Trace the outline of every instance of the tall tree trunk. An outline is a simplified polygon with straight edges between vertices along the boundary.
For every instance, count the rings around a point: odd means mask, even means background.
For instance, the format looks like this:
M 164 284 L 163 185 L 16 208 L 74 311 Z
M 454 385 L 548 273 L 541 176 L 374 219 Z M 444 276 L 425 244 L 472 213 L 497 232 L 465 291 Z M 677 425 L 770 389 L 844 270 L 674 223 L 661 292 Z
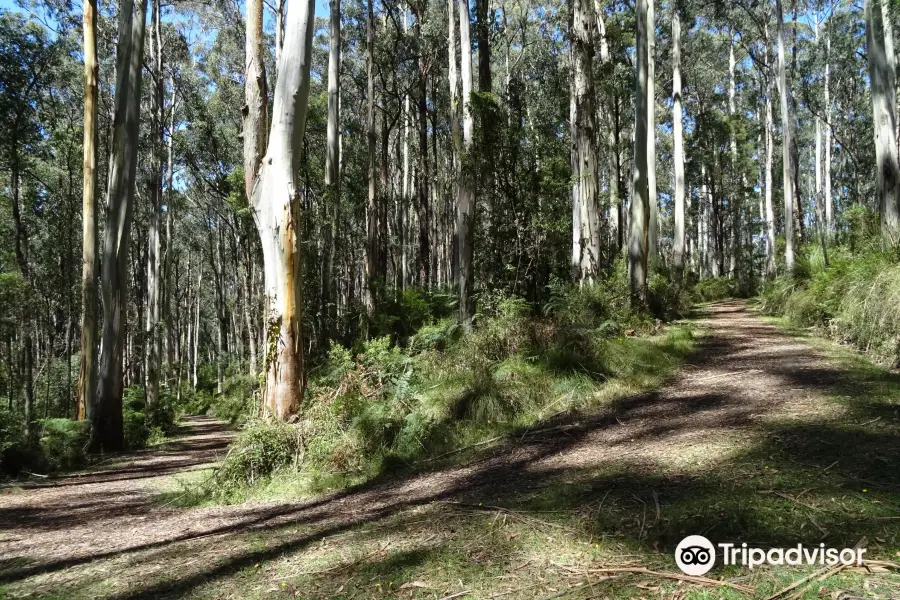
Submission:
M 815 137 L 814 144 L 815 154 L 814 158 L 815 182 L 815 201 L 817 209 L 817 215 L 823 202 L 822 185 L 822 120 L 819 114 L 815 115 L 815 126 L 814 133 Z M 813 22 L 814 36 L 817 51 L 820 51 L 819 36 L 819 23 L 816 17 Z M 819 228 L 823 230 L 825 229 L 824 223 L 819 223 Z
M 97 129 L 99 64 L 97 54 L 97 9 L 96 0 L 83 0 L 84 66 L 83 198 L 82 222 L 83 234 L 81 346 L 76 419 L 90 419 L 97 382 L 97 343 L 98 337 L 97 318 L 98 302 L 97 293 L 98 247 L 96 201 L 97 175 Z
M 368 182 L 367 217 L 367 225 L 366 229 L 367 237 L 365 266 L 366 278 L 366 289 L 365 301 L 368 318 L 374 317 L 376 280 L 377 280 L 378 228 L 376 197 L 376 144 L 374 66 L 375 23 L 374 19 L 373 0 L 367 0 L 367 31 L 366 54 L 367 76 L 367 127 L 368 157 L 367 178 Z
M 151 0 L 151 18 L 152 28 L 150 40 L 150 49 L 154 87 L 151 102 L 151 134 L 150 163 L 151 167 L 150 186 L 151 210 L 148 223 L 147 278 L 147 304 L 145 342 L 145 360 L 146 394 L 147 404 L 152 406 L 158 403 L 159 397 L 161 339 L 158 325 L 160 321 L 160 222 L 163 202 L 162 193 L 162 144 L 164 109 L 164 89 L 160 4 L 159 0 Z
M 740 235 L 741 231 L 740 222 L 741 206 L 743 202 L 743 176 L 738 173 L 739 167 L 737 160 L 737 144 L 733 128 L 730 133 L 730 142 L 732 185 L 736 187 L 729 202 L 730 206 L 732 228 L 731 235 L 730 260 L 728 277 L 737 279 L 739 270 L 741 246 Z M 734 38 L 734 31 L 730 31 L 729 58 L 729 83 L 728 102 L 729 116 L 734 119 L 736 112 L 736 85 L 735 74 L 736 64 L 734 50 L 735 43 Z
M 450 183 L 451 195 L 455 190 L 457 205 L 459 204 L 460 194 L 459 188 L 462 171 L 460 162 L 462 153 L 462 134 L 460 130 L 459 113 L 459 89 L 456 44 L 456 4 L 454 0 L 448 0 L 448 77 L 450 108 L 450 123 L 451 135 L 450 164 L 451 170 Z M 451 268 L 451 280 L 458 284 L 459 280 L 459 233 L 454 227 L 453 234 Z M 407 195 L 408 157 L 408 144 L 406 131 L 404 131 L 404 199 Z M 408 108 L 409 96 L 406 100 Z
M 98 398 L 91 415 L 92 427 L 89 448 L 93 453 L 122 450 L 124 443 L 122 423 L 123 357 L 127 319 L 128 255 L 135 194 L 143 54 L 147 1 L 139 0 L 133 12 L 132 0 L 123 0 L 120 9 L 116 64 L 117 79 L 116 84 L 114 130 L 108 194 L 109 204 L 104 241 L 101 281 L 103 301 L 103 332 L 98 374 L 99 380 Z
M 203 273 L 202 260 L 202 256 L 198 258 L 198 271 L 196 291 L 196 311 L 194 317 L 192 357 L 191 361 L 192 365 L 192 385 L 195 390 L 198 388 L 199 380 L 198 376 L 199 364 L 200 327 L 201 305 L 201 288 Z
M 474 310 L 474 303 L 472 294 L 473 278 L 473 240 L 475 204 L 474 184 L 472 180 L 472 167 L 470 163 L 474 137 L 474 123 L 471 108 L 471 102 L 473 87 L 472 60 L 472 47 L 470 37 L 470 24 L 468 0 L 458 0 L 460 35 L 461 76 L 463 108 L 463 161 L 467 163 L 462 166 L 458 183 L 456 232 L 458 243 L 458 256 L 459 315 L 460 321 L 465 328 L 470 329 Z
M 646 101 L 647 137 L 646 141 L 649 221 L 648 232 L 648 264 L 651 268 L 658 260 L 658 250 L 659 206 L 657 193 L 656 170 L 655 85 L 655 0 L 648 0 L 647 5 L 646 29 L 647 33 L 647 96 Z
M 330 338 L 335 332 L 337 315 L 336 311 L 337 293 L 335 270 L 336 242 L 338 238 L 338 225 L 341 193 L 340 176 L 340 137 L 339 133 L 340 119 L 339 101 L 340 91 L 340 67 L 341 21 L 340 0 L 330 0 L 330 37 L 328 71 L 327 106 L 326 157 L 325 167 L 326 207 L 331 209 L 330 226 L 326 228 L 326 251 L 325 278 L 322 289 Z
M 308 103 L 314 22 L 314 1 L 309 0 L 292 7 L 288 14 L 284 45 L 278 64 L 278 74 L 274 97 L 273 120 L 269 136 L 268 147 L 252 198 L 253 213 L 260 236 L 264 261 L 267 326 L 264 402 L 267 411 L 277 419 L 285 420 L 297 413 L 305 384 L 301 327 L 301 296 L 300 211 L 297 175 L 299 171 L 301 145 L 304 137 Z
M 268 110 L 268 93 L 264 59 L 263 34 L 263 0 L 247 0 L 246 5 L 245 76 L 245 104 L 243 109 L 244 174 L 246 198 L 252 197 L 266 145 L 267 120 Z
M 417 211 L 418 223 L 418 246 L 416 283 L 424 288 L 429 288 L 430 244 L 430 229 L 429 190 L 428 127 L 427 89 L 428 64 L 425 54 L 421 53 L 418 62 L 418 128 L 419 146 L 417 179 L 418 193 Z M 416 21 L 414 31 L 415 37 L 421 41 L 423 34 L 422 27 L 426 8 L 424 1 L 416 8 Z
M 648 173 L 650 158 L 648 154 L 648 102 L 653 102 L 648 96 L 650 36 L 648 16 L 652 14 L 649 4 L 654 0 L 636 0 L 636 63 L 634 169 L 631 207 L 629 243 L 629 279 L 632 305 L 636 307 L 646 306 L 647 298 L 647 274 L 649 219 L 650 207 L 649 200 Z
M 879 206 L 882 234 L 890 241 L 896 241 L 900 224 L 900 213 L 898 213 L 898 201 L 900 201 L 900 164 L 895 140 L 896 124 L 894 85 L 894 73 L 891 67 L 892 62 L 887 55 L 883 23 L 883 11 L 879 8 L 871 5 L 879 0 L 866 0 L 865 5 L 867 52 L 873 107 L 874 134 L 876 154 L 876 189 Z
M 166 175 L 167 179 L 164 199 L 166 206 L 165 247 L 163 259 L 163 303 L 162 307 L 166 333 L 165 342 L 166 387 L 171 386 L 173 363 L 179 362 L 177 326 L 171 304 L 173 296 L 178 288 L 177 281 L 173 285 L 172 276 L 172 269 L 175 262 L 173 228 L 175 207 L 174 202 L 174 150 L 175 116 L 177 105 L 177 88 L 173 79 L 167 145 Z M 179 386 L 177 394 L 181 395 Z M 177 263 L 175 266 L 177 274 Z M 180 375 L 180 365 L 178 369 Z
M 681 29 L 680 16 L 677 7 L 672 7 L 672 40 L 673 114 L 673 152 L 675 187 L 674 192 L 675 199 L 674 218 L 673 265 L 678 279 L 682 276 L 684 268 L 685 240 L 685 179 L 684 164 L 681 65 Z
M 573 142 L 578 164 L 581 253 L 580 260 L 580 279 L 582 283 L 593 283 L 600 270 L 600 219 L 597 190 L 597 168 L 596 135 L 597 131 L 594 87 L 593 82 L 593 57 L 594 51 L 592 35 L 593 14 L 591 0 L 574 0 L 573 21 L 573 49 L 575 68 L 574 76 L 575 110 L 575 138 Z
M 794 250 L 793 246 L 794 228 L 794 203 L 793 199 L 794 183 L 792 177 L 794 170 L 792 165 L 793 157 L 791 149 L 794 123 L 791 107 L 791 91 L 787 83 L 784 35 L 784 21 L 781 0 L 775 0 L 776 6 L 777 30 L 777 61 L 783 140 L 782 144 L 783 156 L 782 172 L 783 176 L 785 242 L 785 259 L 787 271 L 792 271 L 794 264 Z
M 833 230 L 833 208 L 831 164 L 832 134 L 832 115 L 830 97 L 830 58 L 831 42 L 827 22 L 826 24 L 825 34 L 826 40 L 826 50 L 824 74 L 824 103 L 826 119 L 824 133 L 825 142 L 824 155 L 824 182 L 826 230 L 831 237 Z
M 766 74 L 765 106 L 765 164 L 764 171 L 766 236 L 767 242 L 766 267 L 766 274 L 769 279 L 774 278 L 776 271 L 775 242 L 775 220 L 772 189 L 773 183 L 773 175 L 772 171 L 774 148 L 774 125 L 772 99 L 773 88 L 770 74 Z M 767 37 L 766 47 L 768 48 L 768 29 L 766 29 Z
M 411 201 L 411 173 L 409 157 L 409 136 L 411 117 L 410 96 L 407 92 L 404 99 L 403 126 L 402 134 L 403 138 L 403 154 L 402 197 L 400 205 L 400 224 L 399 228 L 401 251 L 401 288 L 405 290 L 409 280 L 408 270 L 409 266 L 409 259 L 408 254 L 410 239 L 408 234 L 409 222 L 409 208 Z M 408 7 L 404 7 L 403 14 L 403 27 L 404 35 L 408 34 L 409 22 L 409 14 Z M 453 8 L 453 0 L 449 0 L 449 18 L 452 22 Z M 455 46 L 452 46 L 451 55 L 455 52 Z M 458 131 L 458 122 L 455 123 Z

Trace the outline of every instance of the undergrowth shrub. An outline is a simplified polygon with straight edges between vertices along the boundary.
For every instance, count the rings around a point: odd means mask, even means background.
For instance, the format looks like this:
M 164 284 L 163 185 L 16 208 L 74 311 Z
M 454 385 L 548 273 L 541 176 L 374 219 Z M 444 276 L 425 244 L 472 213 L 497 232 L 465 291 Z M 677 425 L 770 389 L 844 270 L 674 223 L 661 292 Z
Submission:
M 655 329 L 653 317 L 632 315 L 627 307 L 627 283 L 622 276 L 618 285 L 554 288 L 554 301 L 541 312 L 521 298 L 497 296 L 486 298 L 479 308 L 474 329 L 465 335 L 451 318 L 429 322 L 410 335 L 404 348 L 389 335 L 358 341 L 352 349 L 333 343 L 324 361 L 311 371 L 300 424 L 272 426 L 250 425 L 232 449 L 218 480 L 244 485 L 268 477 L 272 472 L 290 467 L 310 474 L 335 473 L 362 480 L 397 464 L 411 464 L 428 457 L 436 457 L 484 439 L 531 426 L 558 413 L 592 406 L 605 382 L 612 377 L 635 378 L 641 369 L 655 373 L 676 363 L 675 347 L 689 345 L 690 335 L 674 340 L 653 341 L 624 335 L 636 329 L 647 333 Z M 274 445 L 274 456 L 259 454 L 267 443 Z M 668 351 L 670 358 L 659 358 Z
M 246 374 L 230 376 L 225 379 L 222 394 L 204 394 L 202 399 L 208 402 L 208 408 L 206 412 L 233 424 L 240 424 L 258 415 L 258 410 L 260 398 L 259 393 L 259 378 Z
M 267 481 L 275 474 L 288 468 L 296 469 L 302 460 L 304 451 L 302 425 L 255 420 L 249 422 L 231 446 L 227 455 L 218 471 L 216 479 L 218 490 L 223 491 L 236 486 L 245 486 Z
M 712 302 L 737 297 L 740 295 L 739 282 L 734 279 L 726 277 L 714 277 L 700 280 L 693 284 L 691 292 L 695 301 L 702 302 Z
M 51 471 L 66 470 L 84 466 L 87 462 L 84 450 L 89 436 L 89 422 L 60 418 L 53 418 L 40 421 L 40 432 L 39 441 L 40 461 L 44 470 Z
M 894 249 L 881 247 L 880 241 L 859 233 L 851 237 L 856 250 L 849 246 L 829 247 L 827 265 L 821 247 L 811 247 L 802 252 L 792 273 L 780 276 L 765 286 L 758 299 L 758 306 L 764 313 L 783 316 L 795 326 L 812 328 L 839 341 L 852 344 L 871 354 L 880 361 L 895 365 L 900 363 L 900 262 Z M 866 232 L 869 225 L 865 215 L 850 215 L 857 223 L 851 227 Z

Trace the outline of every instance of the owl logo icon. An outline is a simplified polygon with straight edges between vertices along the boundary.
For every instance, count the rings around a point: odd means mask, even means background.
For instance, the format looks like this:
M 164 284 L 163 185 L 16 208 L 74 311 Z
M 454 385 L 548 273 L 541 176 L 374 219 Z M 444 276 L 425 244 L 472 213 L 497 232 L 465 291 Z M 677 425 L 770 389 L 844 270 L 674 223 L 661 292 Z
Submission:
M 686 575 L 697 576 L 703 575 L 711 570 L 715 562 L 715 549 L 713 545 L 707 538 L 697 535 L 692 535 L 683 539 L 676 548 L 675 555 L 676 564 Z

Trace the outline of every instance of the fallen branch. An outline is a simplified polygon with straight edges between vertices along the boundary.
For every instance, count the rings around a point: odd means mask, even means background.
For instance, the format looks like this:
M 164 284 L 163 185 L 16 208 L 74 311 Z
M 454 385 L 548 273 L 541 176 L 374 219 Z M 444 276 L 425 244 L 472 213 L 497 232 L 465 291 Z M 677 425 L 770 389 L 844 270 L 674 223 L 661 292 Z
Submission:
M 775 600 L 796 589 L 801 586 L 818 577 L 826 578 L 841 571 L 847 565 L 840 565 L 837 567 L 828 566 L 815 571 L 772 595 L 766 598 L 766 600 Z
M 449 595 L 443 597 L 438 600 L 450 600 L 461 597 L 463 596 L 471 593 L 471 590 L 465 590 L 460 592 L 459 592 Z
M 422 461 L 424 463 L 432 462 L 464 451 L 470 449 L 491 443 L 509 437 L 505 434 L 496 437 L 459 448 Z

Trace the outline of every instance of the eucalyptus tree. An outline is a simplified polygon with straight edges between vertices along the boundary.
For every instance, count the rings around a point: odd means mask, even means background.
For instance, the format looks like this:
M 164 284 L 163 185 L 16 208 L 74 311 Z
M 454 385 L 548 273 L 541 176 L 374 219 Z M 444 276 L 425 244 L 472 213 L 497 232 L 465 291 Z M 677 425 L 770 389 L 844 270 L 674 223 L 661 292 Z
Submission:
M 650 222 L 650 200 L 649 177 L 650 163 L 656 158 L 648 156 L 648 139 L 653 134 L 648 117 L 651 113 L 648 104 L 654 101 L 649 95 L 650 60 L 653 11 L 650 4 L 655 0 L 637 0 L 635 7 L 636 13 L 636 74 L 635 97 L 635 121 L 633 181 L 628 252 L 629 279 L 632 305 L 645 307 L 647 300 L 647 291 L 648 241 Z
M 142 75 L 147 0 L 138 0 L 136 5 L 130 0 L 123 0 L 119 8 L 114 126 L 110 164 L 108 199 L 109 205 L 104 235 L 101 285 L 103 304 L 102 336 L 98 376 L 98 395 L 91 414 L 90 450 L 94 452 L 120 451 L 124 446 L 122 413 L 123 383 L 123 354 L 125 343 L 130 236 L 134 209 Z
M 572 31 L 572 59 L 573 65 L 572 100 L 574 125 L 572 129 L 573 138 L 573 200 L 576 204 L 578 215 L 576 228 L 573 221 L 573 235 L 578 241 L 572 246 L 578 250 L 579 277 L 582 283 L 593 283 L 600 269 L 600 218 L 597 194 L 597 163 L 596 140 L 597 131 L 594 86 L 592 74 L 594 48 L 592 31 L 594 23 L 593 8 L 591 0 L 573 0 Z M 573 216 L 577 210 L 573 207 Z
M 794 157 L 791 150 L 794 122 L 791 99 L 792 95 L 787 79 L 784 34 L 784 18 L 781 0 L 775 0 L 775 13 L 777 28 L 777 67 L 781 114 L 782 134 L 782 164 L 784 208 L 785 260 L 787 271 L 792 270 L 794 265 L 794 182 L 792 176 L 797 167 L 794 163 Z
M 682 276 L 685 263 L 685 186 L 682 98 L 681 61 L 681 19 L 679 6 L 672 6 L 672 92 L 673 144 L 674 180 L 674 225 L 673 262 L 678 278 Z
M 265 408 L 276 418 L 284 420 L 297 413 L 305 384 L 301 327 L 301 290 L 300 189 L 297 178 L 308 109 L 314 16 L 314 0 L 300 1 L 288 11 L 284 44 L 278 63 L 272 119 L 267 148 L 251 198 L 251 203 L 263 250 L 267 330 L 264 399 Z
M 462 157 L 463 163 L 457 186 L 457 209 L 456 232 L 458 256 L 459 319 L 465 328 L 471 328 L 474 311 L 474 305 L 472 293 L 473 281 L 473 241 L 475 205 L 474 182 L 472 178 L 473 166 L 471 156 L 474 139 L 474 123 L 472 111 L 473 76 L 472 69 L 472 49 L 470 33 L 470 18 L 468 0 L 458 0 L 458 10 L 460 37 L 460 69 L 463 105 Z M 479 59 L 486 58 L 489 54 L 482 54 Z M 452 12 L 448 17 L 453 20 Z
M 97 253 L 97 215 L 96 206 L 97 166 L 99 63 L 97 55 L 97 0 L 83 0 L 84 105 L 83 140 L 82 273 L 82 304 L 80 370 L 77 396 L 76 419 L 89 419 L 92 399 L 96 389 L 97 330 L 97 312 L 98 308 L 97 285 L 98 258 Z
M 897 123 L 896 114 L 895 72 L 892 37 L 888 26 L 889 20 L 883 18 L 887 11 L 879 0 L 866 0 L 865 7 L 867 54 L 870 78 L 876 162 L 876 189 L 882 232 L 887 239 L 897 241 L 900 222 L 900 162 L 896 140 Z

